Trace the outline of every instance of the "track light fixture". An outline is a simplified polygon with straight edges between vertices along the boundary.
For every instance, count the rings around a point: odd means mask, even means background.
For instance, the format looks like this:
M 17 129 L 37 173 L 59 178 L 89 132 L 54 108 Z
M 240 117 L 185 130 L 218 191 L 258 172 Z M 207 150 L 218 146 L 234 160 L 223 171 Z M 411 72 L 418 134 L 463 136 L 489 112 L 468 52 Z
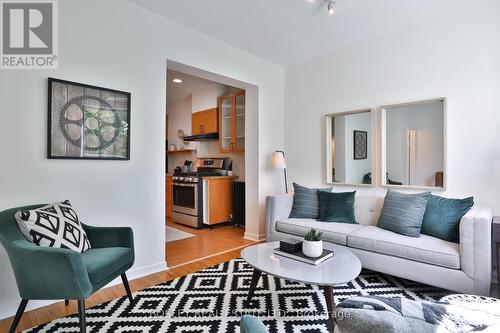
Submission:
M 325 0 L 323 1 L 327 2 L 328 15 L 330 15 L 330 16 L 335 14 L 335 7 L 334 9 L 335 1 L 333 0 Z

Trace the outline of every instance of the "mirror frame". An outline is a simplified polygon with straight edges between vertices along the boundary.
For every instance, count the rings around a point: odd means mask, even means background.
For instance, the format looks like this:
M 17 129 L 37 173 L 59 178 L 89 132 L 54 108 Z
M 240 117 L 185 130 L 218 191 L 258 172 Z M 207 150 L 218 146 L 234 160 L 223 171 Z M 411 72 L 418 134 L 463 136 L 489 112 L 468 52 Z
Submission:
M 381 152 L 380 157 L 381 169 L 378 176 L 382 187 L 393 189 L 410 190 L 441 191 L 446 191 L 448 174 L 447 169 L 447 101 L 446 97 L 441 97 L 437 98 L 434 98 L 408 102 L 380 106 L 380 138 Z M 387 109 L 406 106 L 416 105 L 429 102 L 434 102 L 437 101 L 442 101 L 443 105 L 443 180 L 443 187 L 425 186 L 403 185 L 390 185 L 386 183 L 385 177 L 387 170 L 386 159 L 387 155 L 386 148 L 386 115 Z
M 326 149 L 325 151 L 326 155 L 326 171 L 325 169 L 326 184 L 331 185 L 336 185 L 358 187 L 376 187 L 378 184 L 378 174 L 377 170 L 378 160 L 378 151 L 376 143 L 378 143 L 377 113 L 375 108 L 370 107 L 368 108 L 363 108 L 349 111 L 330 113 L 325 115 L 325 123 L 326 129 L 325 133 Z M 353 114 L 366 113 L 370 113 L 371 119 L 372 136 L 368 145 L 372 152 L 372 164 L 371 162 L 372 183 L 368 184 L 343 182 L 337 182 L 333 181 L 331 173 L 332 165 L 331 153 L 332 149 L 332 143 L 330 139 L 332 135 L 331 124 L 332 126 L 332 118 L 336 116 L 343 116 Z

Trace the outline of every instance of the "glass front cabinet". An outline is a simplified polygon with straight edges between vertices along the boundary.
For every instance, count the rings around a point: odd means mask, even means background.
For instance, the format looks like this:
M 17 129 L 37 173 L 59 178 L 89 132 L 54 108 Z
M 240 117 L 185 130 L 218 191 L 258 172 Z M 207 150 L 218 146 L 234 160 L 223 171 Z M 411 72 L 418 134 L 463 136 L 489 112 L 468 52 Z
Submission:
M 244 152 L 245 146 L 245 92 L 240 92 L 235 94 L 224 96 L 219 98 L 219 108 L 220 112 L 219 129 L 220 152 Z

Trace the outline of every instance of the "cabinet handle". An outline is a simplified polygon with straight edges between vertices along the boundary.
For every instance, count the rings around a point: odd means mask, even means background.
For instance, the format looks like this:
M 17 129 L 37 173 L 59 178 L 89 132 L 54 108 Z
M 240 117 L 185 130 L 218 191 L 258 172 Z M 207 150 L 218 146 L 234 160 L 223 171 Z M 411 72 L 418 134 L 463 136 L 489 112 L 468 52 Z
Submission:
M 204 133 L 204 125 L 201 125 L 200 128 L 200 132 L 203 133 Z

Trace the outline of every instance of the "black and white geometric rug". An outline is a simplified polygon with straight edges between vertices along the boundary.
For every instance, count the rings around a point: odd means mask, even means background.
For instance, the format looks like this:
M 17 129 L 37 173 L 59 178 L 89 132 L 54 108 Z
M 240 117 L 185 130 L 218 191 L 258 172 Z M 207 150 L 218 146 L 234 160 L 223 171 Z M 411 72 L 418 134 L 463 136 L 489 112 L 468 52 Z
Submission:
M 133 305 L 124 297 L 105 303 L 87 310 L 87 332 L 92 333 L 117 332 L 136 333 L 160 332 L 164 333 L 191 332 L 207 333 L 230 332 L 239 332 L 239 320 L 242 314 L 251 314 L 258 315 L 268 327 L 269 333 L 286 332 L 328 332 L 326 304 L 321 290 L 316 287 L 287 281 L 263 274 L 251 303 L 246 302 L 252 272 L 252 268 L 241 259 L 236 259 L 203 270 L 135 293 Z M 351 296 L 360 295 L 400 296 L 415 300 L 436 300 L 452 292 L 402 279 L 370 271 L 363 271 L 359 277 L 348 283 L 334 287 L 335 301 L 337 303 Z M 78 317 L 74 315 L 50 322 L 23 332 L 78 332 Z

